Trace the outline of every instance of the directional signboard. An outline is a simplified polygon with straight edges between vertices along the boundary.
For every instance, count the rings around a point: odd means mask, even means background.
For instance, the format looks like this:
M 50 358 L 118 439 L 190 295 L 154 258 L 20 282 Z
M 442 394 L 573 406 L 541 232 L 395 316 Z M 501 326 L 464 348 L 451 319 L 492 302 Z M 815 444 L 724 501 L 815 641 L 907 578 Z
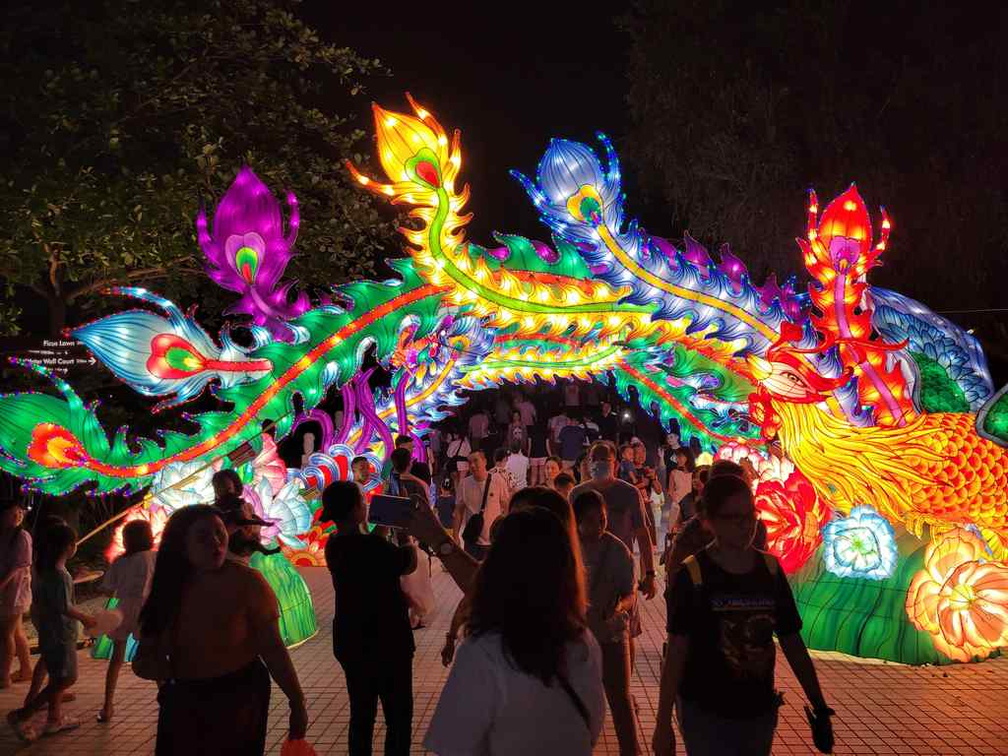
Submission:
M 98 362 L 83 344 L 71 338 L 15 337 L 0 338 L 0 355 L 5 361 L 9 358 L 19 358 L 41 364 L 57 375 L 65 375 L 70 372 L 76 372 L 94 367 Z

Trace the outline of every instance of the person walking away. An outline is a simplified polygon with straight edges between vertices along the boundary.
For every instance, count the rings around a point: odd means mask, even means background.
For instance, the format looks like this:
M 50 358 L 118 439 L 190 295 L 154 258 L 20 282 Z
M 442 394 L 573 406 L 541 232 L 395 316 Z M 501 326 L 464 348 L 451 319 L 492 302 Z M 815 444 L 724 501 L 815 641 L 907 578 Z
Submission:
M 459 647 L 424 740 L 424 746 L 435 753 L 540 756 L 589 756 L 600 732 L 604 713 L 600 650 L 587 628 L 583 575 L 573 551 L 570 535 L 557 516 L 539 506 L 511 514 L 500 523 L 495 539 L 476 578 L 467 625 L 468 635 Z
M 580 494 L 573 503 L 584 563 L 587 571 L 588 599 L 588 624 L 600 646 L 602 655 L 602 680 L 618 740 L 620 753 L 624 756 L 635 756 L 638 752 L 635 717 L 629 689 L 630 675 L 629 622 L 635 599 L 635 568 L 632 555 L 622 542 L 606 530 L 607 523 L 605 500 L 597 491 L 589 490 Z
M 536 423 L 538 415 L 537 410 L 535 406 L 526 395 L 520 394 L 515 406 L 515 408 L 519 411 L 522 422 L 528 430 Z
M 412 461 L 414 450 L 414 440 L 411 436 L 399 434 L 394 441 L 396 449 L 403 448 L 409 452 L 411 459 L 411 463 L 409 471 L 413 476 L 419 479 L 428 487 L 432 481 L 432 472 L 429 462 Z
M 576 417 L 572 417 L 564 428 L 559 432 L 559 449 L 564 471 L 570 472 L 575 468 L 575 464 L 578 458 L 584 451 L 587 435 L 584 427 Z
M 470 417 L 468 425 L 470 444 L 472 449 L 478 449 L 488 434 L 489 428 L 489 418 L 485 410 L 481 408 L 477 408 L 473 415 Z
M 39 544 L 35 578 L 32 583 L 32 601 L 36 608 L 39 650 L 49 675 L 49 681 L 45 688 L 22 708 L 10 712 L 7 716 L 8 722 L 20 738 L 28 742 L 35 739 L 36 733 L 31 724 L 31 716 L 41 708 L 48 707 L 48 715 L 43 734 L 50 735 L 80 727 L 80 719 L 64 713 L 62 706 L 64 693 L 77 681 L 77 641 L 80 623 L 87 627 L 94 627 L 95 619 L 74 606 L 74 591 L 72 578 L 66 568 L 66 563 L 76 552 L 76 533 L 67 524 L 52 526 Z
M 436 476 L 443 468 L 442 460 L 443 454 L 443 435 L 441 429 L 437 426 L 432 426 L 427 429 L 426 438 L 429 449 L 429 459 L 432 476 Z
M 572 493 L 576 485 L 576 482 L 570 473 L 561 472 L 554 480 L 554 489 L 569 502 Z
M 456 498 L 456 505 L 453 527 L 456 543 L 475 559 L 481 561 L 485 556 L 490 544 L 489 534 L 493 522 L 499 517 L 507 513 L 509 494 L 506 482 L 499 476 L 490 474 L 483 452 L 475 451 L 469 456 L 470 475 L 461 481 Z
M 12 497 L 0 501 L 0 689 L 9 687 L 12 682 L 30 681 L 32 674 L 29 647 L 23 624 L 23 617 L 31 603 L 32 538 L 22 526 L 25 511 L 22 501 Z M 18 671 L 11 677 L 11 666 L 16 657 L 19 665 Z
M 672 714 L 675 707 L 687 754 L 691 756 L 719 755 L 764 756 L 770 755 L 782 697 L 774 690 L 775 633 L 790 667 L 812 705 L 813 719 L 828 731 L 831 711 L 825 701 L 812 660 L 799 634 L 802 624 L 788 583 L 777 558 L 752 547 L 757 517 L 750 488 L 742 479 L 728 475 L 710 479 L 703 493 L 702 519 L 715 538 L 712 544 L 687 560 L 668 589 L 668 651 L 663 669 L 653 746 L 656 756 L 675 754 Z
M 229 535 L 216 507 L 195 504 L 176 510 L 166 523 L 158 549 L 150 593 L 140 613 L 140 644 L 134 664 L 135 671 L 147 645 L 158 648 L 168 667 L 159 670 L 158 715 L 155 756 L 196 756 L 222 753 L 263 754 L 265 750 L 272 677 L 289 701 L 289 740 L 303 740 L 309 721 L 298 677 L 279 633 L 279 608 L 273 590 L 258 571 L 226 558 Z
M 564 406 L 569 410 L 573 408 L 578 408 L 581 406 L 580 395 L 580 388 L 575 379 L 568 379 L 563 388 Z
M 442 526 L 448 528 L 452 527 L 452 522 L 455 506 L 455 494 L 457 477 L 457 473 L 451 474 L 444 474 L 439 482 L 438 495 L 435 506 L 438 519 Z
M 543 423 L 538 423 L 529 428 L 529 463 L 530 485 L 547 485 L 545 470 L 545 464 L 548 457 L 547 430 Z
M 410 450 L 403 445 L 393 451 L 390 458 L 392 469 L 386 490 L 391 495 L 411 498 L 416 497 L 421 504 L 430 507 L 430 499 L 429 490 L 425 481 L 416 476 L 411 472 L 412 466 L 412 459 Z
M 495 424 L 499 432 L 505 434 L 511 418 L 511 405 L 507 393 L 504 389 L 498 389 L 494 403 L 494 416 Z
M 457 472 L 460 478 L 465 476 L 468 471 L 468 457 L 472 450 L 469 442 L 465 435 L 452 431 L 446 436 L 445 449 L 445 470 L 450 473 Z
M 104 704 L 97 716 L 97 721 L 103 723 L 110 722 L 114 715 L 114 698 L 119 675 L 125 659 L 127 642 L 130 635 L 139 636 L 138 624 L 140 611 L 149 593 L 155 565 L 154 539 L 150 523 L 145 520 L 135 520 L 124 525 L 122 533 L 125 552 L 114 561 L 104 576 L 100 592 L 118 599 L 116 609 L 122 614 L 122 622 L 108 634 L 114 645 L 106 676 Z
M 512 441 L 509 454 L 506 461 L 505 466 L 515 485 L 515 491 L 519 490 L 529 485 L 529 471 L 530 459 L 524 454 L 520 445 L 516 442 Z
M 569 424 L 570 420 L 565 409 L 560 409 L 558 413 L 550 418 L 548 422 L 548 428 L 549 434 L 548 438 L 549 446 L 549 454 L 553 456 L 558 456 L 560 447 L 559 435 L 563 428 Z
M 359 488 L 352 483 L 337 481 L 323 491 L 323 517 L 337 524 L 337 531 L 326 544 L 326 563 L 331 574 L 336 598 L 336 611 L 333 623 L 333 647 L 335 657 L 344 670 L 350 704 L 349 753 L 353 756 L 371 755 L 377 703 L 381 701 L 387 728 L 384 752 L 390 756 L 403 756 L 410 752 L 413 708 L 412 693 L 412 662 L 415 646 L 408 616 L 407 600 L 401 588 L 400 577 L 411 574 L 417 567 L 416 550 L 411 546 L 397 546 L 373 534 L 366 534 L 361 530 L 366 521 L 366 508 Z

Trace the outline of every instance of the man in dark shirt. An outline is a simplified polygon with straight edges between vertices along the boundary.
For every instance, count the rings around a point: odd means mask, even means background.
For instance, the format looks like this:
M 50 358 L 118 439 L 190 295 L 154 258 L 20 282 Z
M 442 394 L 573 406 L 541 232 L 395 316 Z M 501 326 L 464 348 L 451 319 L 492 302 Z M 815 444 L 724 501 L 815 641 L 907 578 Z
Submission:
M 377 700 L 381 701 L 387 727 L 385 754 L 405 754 L 410 752 L 412 716 L 412 659 L 415 647 L 408 615 L 408 602 L 402 591 L 399 578 L 416 570 L 417 559 L 414 546 L 394 546 L 379 536 L 361 531 L 366 519 L 366 507 L 362 491 L 356 483 L 340 481 L 329 485 L 323 493 L 323 520 L 336 522 L 337 531 L 326 543 L 326 562 L 332 576 L 336 597 L 333 630 L 334 655 L 344 670 L 350 704 L 349 751 L 353 754 L 371 754 Z
M 413 461 L 409 470 L 410 474 L 422 480 L 425 484 L 429 486 L 432 480 L 430 464 L 417 461 Z M 398 435 L 395 440 L 395 445 L 396 449 L 403 448 L 407 449 L 412 457 L 414 450 L 414 441 L 412 437 L 404 435 Z
M 619 431 L 619 418 L 613 410 L 611 403 L 608 401 L 603 401 L 601 405 L 601 413 L 598 419 L 598 424 L 601 438 L 607 440 L 615 442 L 617 440 Z
M 583 453 L 587 437 L 587 433 L 579 418 L 572 418 L 567 425 L 560 430 L 559 435 L 560 456 L 562 460 L 564 471 L 572 470 L 578 457 Z

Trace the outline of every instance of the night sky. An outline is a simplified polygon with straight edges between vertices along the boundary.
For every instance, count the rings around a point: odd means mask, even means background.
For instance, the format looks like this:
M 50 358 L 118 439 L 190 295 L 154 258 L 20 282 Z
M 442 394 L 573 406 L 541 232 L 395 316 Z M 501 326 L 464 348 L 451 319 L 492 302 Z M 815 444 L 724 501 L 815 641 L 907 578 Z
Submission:
M 605 3 L 603 11 L 588 12 L 589 5 L 564 4 L 561 12 L 551 3 L 476 4 L 368 3 L 334 3 L 329 0 L 306 1 L 300 15 L 331 40 L 351 47 L 365 57 L 378 58 L 392 70 L 393 77 L 370 82 L 367 98 L 360 99 L 362 122 L 370 128 L 370 99 L 390 108 L 409 111 L 402 92 L 408 91 L 449 129 L 461 129 L 463 152 L 462 178 L 472 186 L 470 238 L 477 243 L 492 244 L 491 231 L 520 233 L 545 240 L 549 237 L 519 185 L 507 172 L 513 168 L 532 174 L 551 136 L 591 141 L 596 131 L 603 131 L 618 141 L 625 128 L 625 53 L 627 40 L 614 21 L 628 3 Z M 390 22 L 399 7 L 409 8 L 394 23 Z M 450 8 L 450 13 L 434 13 L 437 7 Z M 627 194 L 633 198 L 632 182 Z

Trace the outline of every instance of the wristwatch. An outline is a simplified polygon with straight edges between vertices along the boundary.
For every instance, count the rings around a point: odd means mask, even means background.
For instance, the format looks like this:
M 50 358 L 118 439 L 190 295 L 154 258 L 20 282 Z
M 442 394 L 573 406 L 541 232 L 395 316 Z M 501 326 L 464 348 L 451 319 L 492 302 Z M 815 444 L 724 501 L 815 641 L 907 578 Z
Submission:
M 456 548 L 456 544 L 450 539 L 446 539 L 434 548 L 436 553 L 439 557 L 446 557 L 453 553 Z

